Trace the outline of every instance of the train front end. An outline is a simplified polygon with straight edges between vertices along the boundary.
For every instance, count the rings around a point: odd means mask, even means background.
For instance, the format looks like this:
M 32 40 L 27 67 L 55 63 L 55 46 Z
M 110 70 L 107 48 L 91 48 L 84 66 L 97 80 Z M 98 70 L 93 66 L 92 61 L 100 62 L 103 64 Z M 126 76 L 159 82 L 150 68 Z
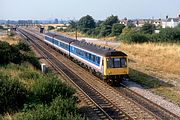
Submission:
M 106 57 L 104 57 L 104 74 L 106 82 L 112 84 L 116 84 L 120 83 L 123 79 L 127 77 L 129 72 L 128 67 L 128 56 L 124 53 L 120 51 L 114 51 L 116 52 L 111 52 L 106 55 Z

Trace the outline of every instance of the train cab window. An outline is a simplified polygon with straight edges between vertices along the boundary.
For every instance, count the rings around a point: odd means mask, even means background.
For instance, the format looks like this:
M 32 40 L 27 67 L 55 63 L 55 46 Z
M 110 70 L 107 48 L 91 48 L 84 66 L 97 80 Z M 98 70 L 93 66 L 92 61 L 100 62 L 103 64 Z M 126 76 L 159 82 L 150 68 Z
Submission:
M 125 58 L 121 58 L 121 66 L 122 68 L 127 67 L 126 59 Z
M 114 68 L 120 68 L 120 58 L 114 58 Z
M 107 58 L 107 68 L 113 68 L 113 58 Z
M 107 58 L 107 68 L 123 68 L 127 67 L 126 58 Z

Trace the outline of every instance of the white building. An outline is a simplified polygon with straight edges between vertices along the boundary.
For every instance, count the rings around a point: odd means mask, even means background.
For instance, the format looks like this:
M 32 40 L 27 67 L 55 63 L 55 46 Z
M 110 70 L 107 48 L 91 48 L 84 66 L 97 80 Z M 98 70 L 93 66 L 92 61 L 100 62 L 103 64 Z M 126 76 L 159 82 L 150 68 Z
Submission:
M 179 23 L 180 25 L 180 19 L 178 18 L 168 18 L 168 19 L 162 22 L 162 28 L 168 28 L 166 27 L 172 28 L 176 27 Z

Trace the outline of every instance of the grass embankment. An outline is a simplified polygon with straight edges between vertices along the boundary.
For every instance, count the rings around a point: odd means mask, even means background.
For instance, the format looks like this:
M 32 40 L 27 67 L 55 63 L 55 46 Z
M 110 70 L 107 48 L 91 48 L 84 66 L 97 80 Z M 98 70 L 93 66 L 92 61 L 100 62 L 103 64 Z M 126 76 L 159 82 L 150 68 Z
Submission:
M 55 120 L 59 119 L 78 120 L 84 119 L 77 112 L 77 98 L 73 95 L 75 94 L 75 90 L 59 80 L 55 75 L 50 73 L 48 74 L 43 74 L 36 68 L 39 68 L 39 64 L 37 60 L 33 55 L 32 51 L 27 46 L 22 43 L 19 43 L 15 45 L 10 45 L 5 42 L 0 42 L 1 65 L 0 66 L 0 119 L 9 120 Z
M 146 88 L 152 90 L 152 91 L 165 97 L 180 105 L 180 68 L 180 45 L 178 44 L 155 43 L 132 44 L 126 44 L 122 43 L 120 47 L 117 49 L 125 51 L 128 54 L 129 58 L 130 76 L 133 80 L 139 83 L 145 87 Z
M 20 65 L 13 64 L 9 64 L 0 68 L 0 101 L 1 108 L 0 112 L 2 116 L 1 120 L 2 119 L 6 119 L 24 120 L 37 120 L 41 119 L 45 120 L 68 119 L 78 119 L 76 120 L 83 119 L 77 114 L 76 97 L 73 96 L 75 92 L 72 88 L 61 82 L 57 77 L 52 74 L 49 74 L 45 75 L 34 69 L 34 67 L 30 64 L 28 63 L 24 63 Z
M 20 41 L 20 37 L 18 36 L 14 36 L 2 35 L 4 36 L 0 36 L 0 41 L 4 41 L 9 43 L 10 45 L 15 44 L 16 44 Z

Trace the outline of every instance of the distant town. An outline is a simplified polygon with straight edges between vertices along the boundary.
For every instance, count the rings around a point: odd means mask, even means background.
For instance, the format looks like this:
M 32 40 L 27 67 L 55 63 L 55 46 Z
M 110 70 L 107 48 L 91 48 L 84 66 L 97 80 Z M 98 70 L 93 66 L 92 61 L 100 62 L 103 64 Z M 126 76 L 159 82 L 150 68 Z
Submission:
M 166 27 L 172 28 L 176 27 L 180 22 L 180 14 L 174 17 L 165 16 L 165 18 L 164 19 L 158 18 L 160 19 L 153 19 L 155 18 L 149 19 L 129 19 L 125 17 L 125 18 L 120 20 L 120 24 L 124 24 L 125 26 L 132 25 L 136 26 L 137 27 L 141 27 L 146 23 L 154 24 L 158 29 L 158 27 L 161 28 L 168 28 Z M 72 20 L 59 20 L 56 18 L 53 20 L 0 20 L 0 24 L 3 25 L 12 24 L 16 25 L 17 24 L 27 24 L 25 25 L 30 24 L 28 25 L 33 24 L 67 24 Z

